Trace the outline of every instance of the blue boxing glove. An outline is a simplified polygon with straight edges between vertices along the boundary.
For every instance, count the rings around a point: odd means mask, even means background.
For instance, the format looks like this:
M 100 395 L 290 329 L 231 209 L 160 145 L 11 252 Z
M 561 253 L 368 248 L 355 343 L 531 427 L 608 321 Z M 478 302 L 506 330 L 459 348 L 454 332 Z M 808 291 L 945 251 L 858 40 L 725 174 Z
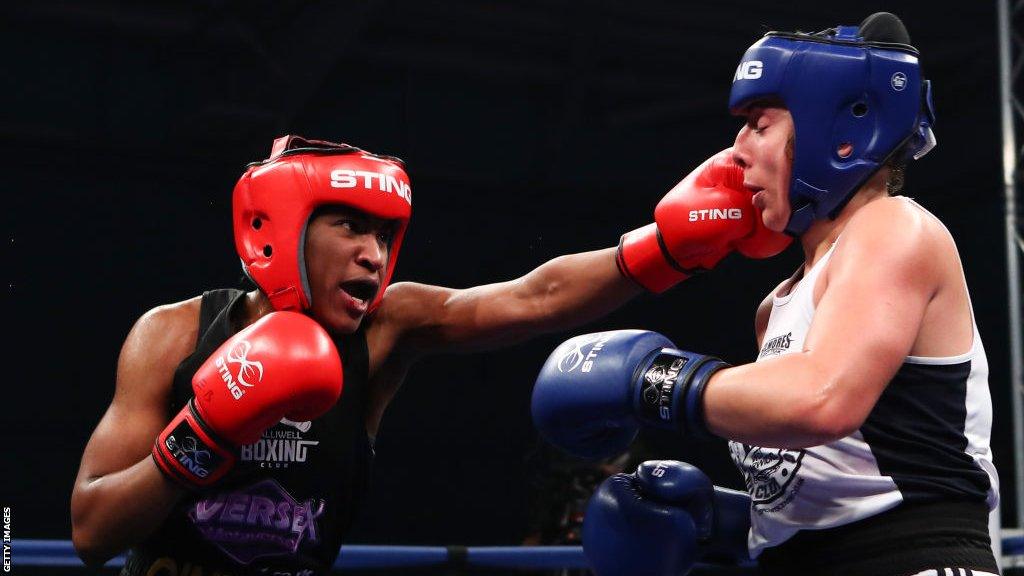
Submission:
M 596 576 L 678 576 L 688 573 L 695 562 L 705 558 L 734 563 L 749 560 L 746 543 L 749 526 L 749 498 L 745 493 L 714 487 L 706 475 L 697 468 L 685 463 L 672 461 L 653 461 L 642 463 L 634 474 L 618 474 L 606 479 L 590 500 L 584 516 L 583 549 Z
M 639 330 L 620 330 L 579 336 L 567 340 L 551 354 L 540 371 L 533 391 L 532 412 L 535 425 L 549 442 L 571 453 L 588 458 L 606 457 L 623 452 L 635 438 L 640 424 L 678 431 L 686 435 L 708 436 L 703 414 L 702 397 L 707 382 L 714 373 L 728 365 L 719 359 L 676 349 L 670 340 L 658 333 Z

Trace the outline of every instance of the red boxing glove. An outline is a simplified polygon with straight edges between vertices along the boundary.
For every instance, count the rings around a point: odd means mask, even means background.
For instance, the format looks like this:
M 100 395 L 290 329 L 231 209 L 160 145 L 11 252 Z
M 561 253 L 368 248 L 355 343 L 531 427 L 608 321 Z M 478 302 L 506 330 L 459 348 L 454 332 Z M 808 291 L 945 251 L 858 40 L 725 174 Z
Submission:
M 791 237 L 764 228 L 760 212 L 752 205 L 752 193 L 743 186 L 743 169 L 734 162 L 731 147 L 709 158 L 665 195 L 655 209 L 655 222 L 622 235 L 617 255 L 617 264 L 624 275 L 650 291 L 660 293 L 697 272 L 713 268 L 725 255 L 735 249 L 752 258 L 766 258 L 778 254 L 790 243 Z
M 189 487 L 202 487 L 217 481 L 234 465 L 238 446 L 255 442 L 265 430 L 285 417 L 295 421 L 311 420 L 325 413 L 337 402 L 342 390 L 343 370 L 338 351 L 326 331 L 315 321 L 301 313 L 282 311 L 269 314 L 228 339 L 199 367 L 192 380 L 195 395 L 158 437 L 153 449 L 153 457 L 159 468 L 169 477 Z

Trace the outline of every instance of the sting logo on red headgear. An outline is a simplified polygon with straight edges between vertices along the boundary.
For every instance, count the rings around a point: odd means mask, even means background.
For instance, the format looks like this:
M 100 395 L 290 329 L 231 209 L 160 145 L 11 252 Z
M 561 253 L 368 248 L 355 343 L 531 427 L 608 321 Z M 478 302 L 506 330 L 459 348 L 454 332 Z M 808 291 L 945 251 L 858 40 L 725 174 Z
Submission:
M 352 146 L 291 136 L 275 139 L 270 158 L 251 164 L 236 185 L 233 194 L 233 217 L 235 244 L 245 272 L 267 296 L 275 310 L 301 310 L 310 308 L 311 297 L 305 270 L 304 241 L 309 220 L 315 209 L 325 205 L 345 205 L 382 219 L 396 221 L 395 231 L 389 247 L 389 256 L 381 285 L 369 307 L 370 312 L 378 306 L 393 273 L 403 238 L 411 216 L 411 186 L 402 161 L 398 158 L 373 154 Z

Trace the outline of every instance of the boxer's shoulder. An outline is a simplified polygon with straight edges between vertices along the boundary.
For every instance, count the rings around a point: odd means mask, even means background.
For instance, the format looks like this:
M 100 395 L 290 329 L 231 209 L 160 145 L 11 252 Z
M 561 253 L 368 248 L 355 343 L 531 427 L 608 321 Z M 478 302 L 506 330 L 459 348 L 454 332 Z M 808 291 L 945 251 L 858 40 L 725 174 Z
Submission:
M 189 349 L 194 348 L 198 333 L 199 319 L 203 296 L 198 296 L 181 301 L 157 306 L 142 314 L 132 331 L 141 330 L 148 336 L 161 340 L 166 340 L 168 344 L 176 344 L 183 345 Z M 190 342 L 179 342 L 182 340 L 190 340 Z
M 867 261 L 878 267 L 895 266 L 908 266 L 920 272 L 924 272 L 940 263 L 953 245 L 952 239 L 945 227 L 935 216 L 907 198 L 898 196 L 881 198 L 870 202 L 859 208 L 843 230 L 830 268 L 851 261 Z
M 398 355 L 409 361 L 417 355 L 413 336 L 418 330 L 435 322 L 435 310 L 443 306 L 446 289 L 413 282 L 399 282 L 388 286 L 379 306 L 365 321 L 367 340 L 370 358 L 370 371 L 372 375 L 388 361 L 394 361 Z M 395 355 L 395 351 L 403 353 Z
M 388 287 L 378 309 L 374 314 L 377 321 L 400 326 L 428 322 L 431 316 L 430 309 L 436 305 L 441 305 L 452 291 L 438 286 L 406 281 L 392 284 Z
M 950 239 L 949 232 L 939 219 L 920 205 L 907 197 L 899 196 L 878 198 L 862 206 L 852 217 L 843 232 L 843 236 L 870 238 L 882 243 L 905 244 L 909 246 L 918 246 L 922 249 L 927 249 Z
M 119 380 L 141 371 L 155 375 L 162 380 L 161 375 L 166 375 L 168 380 L 180 362 L 194 350 L 198 337 L 199 317 L 202 300 L 201 295 L 183 301 L 157 306 L 143 314 L 135 323 L 124 342 L 118 364 Z
M 370 320 L 371 324 L 368 328 L 368 339 L 373 331 L 379 334 L 376 338 L 415 346 L 415 335 L 427 332 L 444 324 L 450 297 L 458 291 L 449 288 L 413 282 L 399 282 L 388 287 L 380 305 Z

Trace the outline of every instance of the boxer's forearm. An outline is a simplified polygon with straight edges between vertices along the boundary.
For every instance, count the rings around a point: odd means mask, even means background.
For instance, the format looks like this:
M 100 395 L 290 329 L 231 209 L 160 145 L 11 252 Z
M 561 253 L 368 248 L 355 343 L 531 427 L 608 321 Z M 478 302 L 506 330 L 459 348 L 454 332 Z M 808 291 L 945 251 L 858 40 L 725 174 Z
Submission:
M 711 378 L 704 394 L 704 416 L 710 431 L 722 437 L 746 443 L 769 447 L 797 448 L 824 444 L 846 436 L 858 428 L 866 414 L 862 407 L 871 405 L 875 399 L 848 393 L 852 387 L 842 378 L 807 352 L 782 356 L 772 360 L 735 367 L 720 371 Z
M 487 350 L 520 342 L 543 333 L 570 329 L 600 318 L 621 306 L 643 290 L 622 275 L 615 264 L 615 248 L 567 255 L 550 260 L 523 276 L 514 280 L 448 292 L 439 311 L 420 323 L 427 327 L 416 326 L 419 352 L 462 352 Z M 420 300 L 429 301 L 432 296 L 424 295 Z M 448 289 L 430 288 L 436 292 Z M 421 292 L 429 288 L 419 287 Z
M 125 470 L 94 478 L 81 480 L 72 497 L 72 540 L 79 555 L 89 566 L 101 565 L 117 554 L 142 541 L 161 525 L 173 508 L 186 493 L 184 489 L 170 482 L 158 469 L 150 456 Z
M 522 298 L 533 303 L 535 327 L 543 331 L 562 330 L 586 323 L 606 315 L 641 293 L 643 289 L 623 276 L 615 262 L 616 248 L 580 253 L 558 257 L 542 265 L 522 278 Z

